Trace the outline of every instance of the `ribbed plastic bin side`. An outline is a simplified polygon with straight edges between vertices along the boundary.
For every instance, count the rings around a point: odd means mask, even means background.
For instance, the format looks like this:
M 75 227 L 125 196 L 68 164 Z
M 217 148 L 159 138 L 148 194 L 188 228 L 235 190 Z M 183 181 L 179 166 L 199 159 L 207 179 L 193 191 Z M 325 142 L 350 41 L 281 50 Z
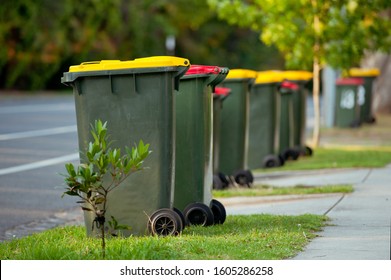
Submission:
M 128 61 L 104 61 L 88 63 L 70 67 L 70 71 L 64 74 L 62 82 L 73 87 L 76 109 L 78 136 L 81 163 L 85 161 L 84 152 L 87 148 L 88 142 L 93 140 L 90 134 L 91 124 L 98 119 L 108 123 L 108 132 L 113 146 L 125 152 L 125 146 L 130 146 L 141 140 L 150 145 L 151 154 L 144 163 L 147 169 L 133 174 L 108 196 L 108 210 L 106 217 L 114 216 L 120 224 L 130 226 L 130 231 L 123 231 L 124 236 L 148 234 L 148 226 L 155 211 L 164 208 L 171 209 L 173 205 L 175 160 L 175 139 L 174 90 L 178 88 L 180 78 L 186 71 L 190 65 L 187 59 L 172 57 L 149 57 Z M 88 235 L 94 235 L 91 225 L 94 217 L 87 211 L 84 218 Z M 180 223 L 176 230 L 181 231 Z

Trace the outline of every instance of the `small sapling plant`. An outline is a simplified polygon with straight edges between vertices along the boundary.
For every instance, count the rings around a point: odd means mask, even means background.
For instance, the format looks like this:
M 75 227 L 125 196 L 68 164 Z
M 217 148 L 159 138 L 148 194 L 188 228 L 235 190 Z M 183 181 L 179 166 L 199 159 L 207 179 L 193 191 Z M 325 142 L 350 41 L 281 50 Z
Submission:
M 111 148 L 107 131 L 107 122 L 103 123 L 101 120 L 97 120 L 92 127 L 91 131 L 94 141 L 89 143 L 84 158 L 82 163 L 76 167 L 70 163 L 65 164 L 67 173 L 65 175 L 66 190 L 63 195 L 77 196 L 81 199 L 76 203 L 80 203 L 83 211 L 93 212 L 95 218 L 91 226 L 93 230 L 95 227 L 100 230 L 100 234 L 102 247 L 102 257 L 105 258 L 105 231 L 108 194 L 121 185 L 124 180 L 133 173 L 144 169 L 142 166 L 145 159 L 150 153 L 149 148 L 149 144 L 144 144 L 142 140 L 131 148 L 125 147 L 126 153 L 122 156 L 120 148 Z M 111 217 L 111 221 L 108 222 L 112 230 L 123 229 L 127 227 L 118 224 L 114 217 Z

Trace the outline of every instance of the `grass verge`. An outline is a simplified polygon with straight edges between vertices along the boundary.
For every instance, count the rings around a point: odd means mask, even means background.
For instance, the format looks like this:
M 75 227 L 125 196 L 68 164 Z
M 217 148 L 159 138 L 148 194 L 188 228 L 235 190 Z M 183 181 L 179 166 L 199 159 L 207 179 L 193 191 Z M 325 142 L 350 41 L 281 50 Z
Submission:
M 140 260 L 210 260 L 229 259 L 256 260 L 265 259 L 269 260 L 290 258 L 302 250 L 305 246 L 327 222 L 327 217 L 318 215 L 282 216 L 264 215 L 228 216 L 225 224 L 208 227 L 187 227 L 180 236 L 159 238 L 150 236 L 123 238 L 113 238 L 108 240 L 107 247 L 106 259 L 121 260 L 135 259 Z M 61 227 L 23 238 L 0 243 L 0 259 L 27 260 L 96 260 L 101 258 L 100 240 L 86 237 L 84 227 L 78 226 Z
M 266 169 L 259 169 L 253 171 L 255 172 L 268 172 L 294 170 L 308 170 L 332 168 L 357 168 L 361 167 L 370 168 L 376 168 L 383 167 L 391 162 L 391 147 L 354 147 L 322 148 L 317 148 L 314 152 L 313 156 L 305 157 L 301 157 L 295 161 L 288 161 L 281 167 Z
M 311 194 L 334 193 L 350 193 L 354 191 L 352 185 L 338 185 L 316 186 L 317 187 L 299 185 L 291 187 L 275 187 L 267 185 L 255 185 L 250 188 L 230 188 L 223 190 L 213 190 L 213 197 L 218 198 L 226 197 L 245 196 L 261 196 L 284 195 L 300 195 Z

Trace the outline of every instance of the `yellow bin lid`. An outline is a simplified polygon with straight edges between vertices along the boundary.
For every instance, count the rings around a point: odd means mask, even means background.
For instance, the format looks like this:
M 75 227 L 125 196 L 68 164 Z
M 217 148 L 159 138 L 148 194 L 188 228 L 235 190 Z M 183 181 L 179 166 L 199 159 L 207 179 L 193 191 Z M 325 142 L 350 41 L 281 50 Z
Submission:
M 71 66 L 68 72 L 98 71 L 111 70 L 129 69 L 134 68 L 146 68 L 159 67 L 186 66 L 190 66 L 190 63 L 188 59 L 178 57 L 170 56 L 151 56 L 153 57 L 140 58 L 132 60 L 125 61 L 117 60 L 107 60 L 87 62 L 82 63 L 79 65 Z
M 255 79 L 257 76 L 257 72 L 253 70 L 245 69 L 230 69 L 228 75 L 226 76 L 226 80 L 229 79 Z
M 283 72 L 278 70 L 270 70 L 268 71 L 259 71 L 257 77 L 255 81 L 255 84 L 260 84 L 275 83 L 282 82 L 284 79 Z
M 353 68 L 349 69 L 349 76 L 354 77 L 375 77 L 380 75 L 380 70 L 376 68 Z
M 307 80 L 311 80 L 313 77 L 313 73 L 308 71 L 305 71 L 300 70 L 296 71 L 284 71 L 284 78 L 290 80 L 294 81 L 298 81 L 303 80 L 303 81 Z

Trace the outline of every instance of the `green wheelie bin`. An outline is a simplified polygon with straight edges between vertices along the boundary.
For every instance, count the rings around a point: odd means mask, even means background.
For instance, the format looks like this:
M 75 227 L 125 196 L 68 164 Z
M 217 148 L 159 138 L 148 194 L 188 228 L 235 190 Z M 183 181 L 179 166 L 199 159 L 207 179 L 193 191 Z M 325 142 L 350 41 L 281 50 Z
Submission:
M 248 160 L 248 166 L 251 170 L 261 168 L 268 168 L 280 166 L 284 164 L 283 158 L 278 155 L 277 147 L 278 131 L 279 124 L 277 124 L 278 115 L 277 105 L 279 98 L 277 92 L 278 86 L 282 81 L 282 71 L 261 71 L 257 73 L 257 77 L 250 91 L 249 122 L 249 137 Z
M 350 68 L 349 71 L 349 77 L 355 77 L 362 78 L 364 81 L 363 89 L 358 92 L 358 103 L 360 106 L 360 118 L 362 122 L 367 123 L 374 123 L 376 120 L 372 111 L 373 89 L 373 83 L 376 78 L 380 75 L 379 69 L 375 68 Z
M 295 126 L 296 124 L 294 116 L 294 106 L 293 95 L 299 91 L 299 87 L 296 83 L 284 80 L 278 87 L 278 92 L 279 98 L 277 104 L 278 116 L 279 118 L 277 122 L 278 124 L 278 149 L 280 156 L 284 161 L 289 160 L 297 160 L 300 155 L 300 150 L 295 146 L 294 139 Z
M 221 84 L 222 87 L 226 87 L 231 89 L 231 95 L 224 101 L 224 105 L 221 111 L 220 136 L 219 147 L 219 171 L 229 177 L 231 182 L 250 187 L 253 182 L 253 176 L 247 165 L 248 146 L 249 126 L 249 99 L 250 89 L 257 75 L 257 72 L 249 69 L 231 69 L 226 78 Z
M 225 78 L 229 71 L 228 68 L 214 66 L 200 65 L 192 65 L 180 80 L 180 88 L 176 93 L 175 105 L 176 117 L 176 150 L 175 187 L 174 206 L 183 212 L 184 218 L 186 225 L 200 225 L 207 226 L 219 223 L 220 224 L 224 223 L 226 216 L 224 206 L 216 200 L 212 199 L 213 167 L 212 157 L 213 103 L 212 94 L 213 88 Z
M 335 126 L 343 128 L 349 127 L 354 128 L 361 126 L 361 114 L 362 102 L 359 102 L 359 96 L 363 97 L 362 96 L 362 92 L 365 91 L 364 86 L 364 80 L 361 78 L 339 78 L 336 82 L 336 97 L 335 122 Z
M 230 95 L 231 89 L 223 87 L 215 87 L 213 94 L 213 160 L 212 158 L 213 166 L 213 189 L 220 190 L 229 187 L 229 182 L 225 175 L 219 171 L 219 152 L 220 130 L 221 116 L 221 112 L 223 105 L 224 100 Z
M 130 226 L 130 230 L 121 231 L 124 236 L 149 234 L 162 235 L 174 235 L 180 233 L 183 228 L 182 219 L 173 208 L 175 165 L 175 133 L 174 94 L 179 85 L 179 79 L 186 72 L 190 65 L 189 60 L 177 57 L 157 56 L 125 61 L 114 60 L 83 63 L 70 67 L 69 72 L 64 73 L 61 83 L 72 86 L 75 100 L 80 158 L 81 163 L 85 162 L 84 152 L 88 147 L 88 143 L 94 140 L 90 134 L 90 126 L 97 118 L 108 123 L 108 133 L 114 147 L 125 151 L 125 147 L 137 142 L 141 139 L 150 145 L 152 152 L 145 162 L 145 166 L 150 168 L 133 174 L 123 181 L 120 186 L 111 192 L 108 200 L 106 217 L 114 216 L 119 224 Z M 92 231 L 93 215 L 85 211 L 85 224 L 88 235 L 94 236 L 98 234 L 96 229 Z
M 311 81 L 313 77 L 313 73 L 311 72 L 299 70 L 291 70 L 289 71 L 284 71 L 284 78 L 289 81 L 296 83 L 299 87 L 299 89 L 292 92 L 293 106 L 293 113 L 295 125 L 293 133 L 294 143 L 295 148 L 300 152 L 300 155 L 304 155 L 309 156 L 313 154 L 313 150 L 308 146 L 306 146 L 306 139 L 305 135 L 306 131 L 306 113 L 307 91 L 306 85 Z

